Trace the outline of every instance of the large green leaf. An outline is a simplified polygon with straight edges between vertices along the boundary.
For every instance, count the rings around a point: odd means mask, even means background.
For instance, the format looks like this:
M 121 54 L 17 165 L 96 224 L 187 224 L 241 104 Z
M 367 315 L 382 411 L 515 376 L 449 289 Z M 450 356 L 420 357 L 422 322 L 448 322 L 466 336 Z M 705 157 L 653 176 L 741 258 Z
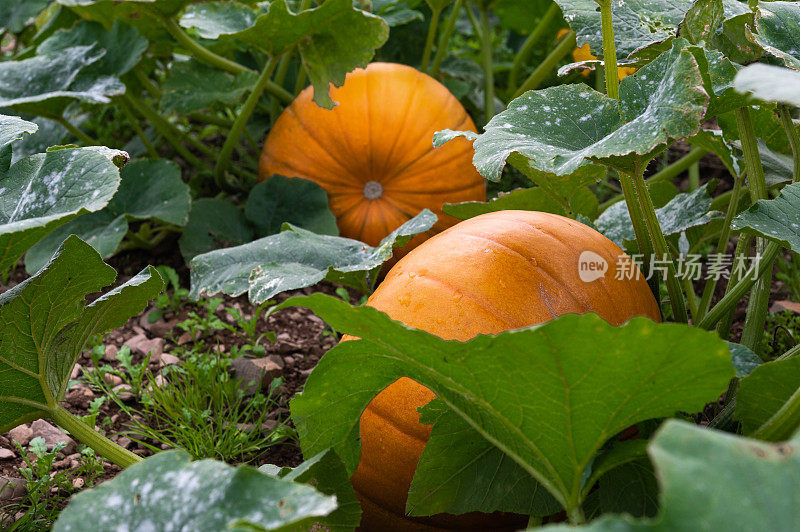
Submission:
M 667 236 L 680 233 L 690 228 L 707 224 L 713 219 L 723 217 L 722 213 L 710 210 L 712 199 L 708 192 L 708 183 L 691 192 L 678 194 L 665 205 L 655 211 L 662 229 L 663 234 Z M 595 221 L 596 228 L 621 247 L 624 240 L 635 240 L 635 234 L 628 210 L 625 202 L 619 202 L 606 209 Z
M 351 307 L 341 300 L 320 294 L 288 300 L 285 304 L 309 307 L 335 329 L 361 339 L 342 343 L 327 353 L 307 381 L 304 391 L 292 401 L 292 413 L 305 454 L 313 454 L 332 445 L 352 472 L 359 461 L 359 418 L 374 395 L 403 375 L 430 388 L 450 409 L 543 484 L 562 505 L 575 507 L 580 501 L 584 471 L 602 445 L 615 434 L 640 421 L 673 415 L 676 411 L 695 412 L 719 396 L 734 373 L 727 344 L 714 335 L 684 325 L 655 323 L 646 318 L 634 318 L 622 327 L 613 327 L 594 314 L 563 316 L 539 326 L 487 336 L 479 336 L 466 342 L 445 341 L 423 331 L 411 329 L 370 307 Z
M 406 508 L 409 515 L 424 516 L 442 513 L 460 514 L 475 511 L 488 513 L 502 511 L 526 515 L 547 516 L 558 512 L 561 508 L 557 501 L 524 469 L 478 433 L 465 420 L 448 410 L 439 399 L 429 402 L 422 410 L 421 422 L 426 424 L 433 423 L 431 435 L 423 451 L 410 488 Z
M 48 415 L 63 400 L 71 372 L 86 342 L 93 336 L 123 325 L 130 317 L 140 312 L 163 288 L 163 283 L 154 268 L 150 267 L 125 283 L 84 307 L 87 294 L 99 291 L 113 281 L 116 275 L 113 268 L 105 264 L 95 250 L 75 236 L 70 236 L 44 269 L 0 296 L 0 322 L 13 325 L 0 329 L 0 431 L 4 432 L 22 423 Z
M 129 227 L 124 215 L 115 215 L 106 209 L 83 215 L 57 228 L 30 248 L 25 255 L 25 266 L 28 273 L 33 274 L 46 265 L 63 241 L 70 235 L 76 235 L 95 249 L 103 259 L 109 257 L 115 253 L 126 234 Z
M 86 67 L 94 64 L 102 58 L 105 52 L 95 44 L 88 46 L 76 46 L 22 60 L 0 62 L 0 107 L 9 107 L 53 118 L 60 117 L 63 110 L 71 101 L 80 100 L 92 103 L 109 103 L 111 96 L 122 94 L 125 89 L 121 82 L 113 77 L 79 76 Z
M 26 26 L 30 19 L 34 18 L 49 5 L 50 0 L 3 0 L 0 4 L 0 28 L 6 29 L 12 33 L 20 33 Z
M 336 497 L 321 494 L 311 486 L 266 475 L 249 466 L 234 467 L 215 460 L 191 461 L 191 457 L 183 451 L 162 452 L 128 468 L 114 479 L 76 495 L 54 525 L 54 532 L 77 532 L 86 530 L 87 521 L 96 532 L 109 532 L 123 530 L 190 530 L 198 532 L 216 532 L 227 530 L 275 531 L 280 530 L 310 530 L 316 519 L 331 514 L 337 507 Z
M 97 44 L 106 52 L 100 59 L 85 70 L 82 74 L 98 76 L 120 76 L 130 71 L 140 60 L 148 45 L 147 40 L 138 34 L 136 28 L 115 21 L 111 29 L 107 31 L 101 24 L 87 21 L 83 21 L 69 29 L 62 29 L 57 31 L 37 48 L 37 54 L 51 54 L 64 51 L 77 46 L 88 46 Z
M 4 279 L 10 267 L 33 245 L 57 227 L 82 214 L 102 209 L 110 200 L 119 186 L 119 170 L 109 159 L 94 151 L 82 149 L 66 149 L 31 156 L 16 162 L 4 175 L 0 175 L 0 279 Z
M 754 97 L 769 102 L 776 102 L 800 107 L 800 73 L 786 68 L 761 64 L 754 64 L 745 68 L 738 73 L 734 81 L 735 86 L 738 91 L 752 93 Z
M 338 531 L 352 530 L 359 525 L 361 518 L 361 508 L 343 463 L 335 453 L 329 449 L 305 461 L 296 468 L 280 468 L 276 473 L 279 478 L 312 486 L 325 495 L 335 495 L 338 508 L 325 517 L 315 520 L 315 525 L 331 530 Z M 268 464 L 258 470 L 268 474 L 277 467 Z M 317 530 L 313 525 L 309 530 Z
M 527 210 L 554 213 L 564 215 L 565 213 L 563 208 L 556 199 L 546 193 L 544 189 L 540 187 L 516 189 L 506 193 L 502 193 L 495 198 L 487 202 L 465 202 L 457 204 L 446 204 L 442 207 L 444 213 L 462 220 L 468 219 L 485 213 L 506 210 Z
M 257 14 L 253 9 L 246 5 L 235 1 L 215 1 L 192 4 L 186 9 L 179 22 L 184 28 L 195 28 L 199 36 L 206 39 L 216 39 L 223 35 L 237 33 L 252 27 L 255 22 Z
M 240 245 L 253 240 L 253 230 L 242 210 L 226 200 L 219 198 L 202 198 L 192 203 L 189 219 L 179 240 L 179 246 L 182 254 L 187 263 L 195 256 L 220 248 Z
M 758 4 L 756 20 L 756 33 L 752 35 L 753 40 L 765 49 L 767 53 L 776 58 L 784 65 L 795 70 L 800 70 L 800 2 L 793 2 L 777 1 L 775 2 L 762 2 Z
M 188 185 L 182 181 L 180 168 L 176 163 L 163 159 L 132 162 L 120 171 L 121 181 L 119 189 L 106 208 L 115 215 L 124 215 L 132 220 L 154 219 L 169 224 L 180 226 L 186 225 L 188 221 L 191 199 Z
M 376 49 L 383 45 L 388 38 L 388 26 L 382 18 L 355 8 L 352 0 L 328 0 L 318 7 L 295 14 L 290 11 L 285 0 L 275 0 L 269 6 L 268 12 L 258 17 L 253 26 L 243 31 L 228 35 L 232 38 L 259 46 L 273 56 L 278 55 L 296 45 L 314 88 L 314 101 L 322 107 L 331 108 L 335 105 L 329 95 L 329 83 L 339 87 L 344 83 L 346 74 L 358 67 L 365 67 L 372 58 Z
M 173 162 L 163 159 L 131 162 L 120 171 L 121 183 L 110 202 L 102 211 L 82 216 L 58 228 L 31 248 L 25 256 L 26 269 L 30 273 L 37 271 L 46 263 L 64 239 L 71 234 L 75 234 L 95 248 L 103 258 L 112 257 L 128 230 L 128 221 L 151 220 L 184 227 L 188 220 L 191 203 L 189 188 L 182 180 L 179 167 Z
M 651 45 L 665 41 L 676 34 L 677 28 L 692 4 L 692 0 L 678 0 L 670 2 L 649 2 L 645 0 L 634 0 L 623 2 L 612 2 L 612 13 L 617 55 L 621 60 Z M 602 36 L 600 11 L 597 3 L 593 0 L 556 0 L 564 14 L 565 18 L 577 35 L 578 46 L 588 43 L 593 54 L 602 58 Z
M 369 288 L 368 275 L 392 257 L 394 247 L 404 246 L 412 236 L 430 229 L 436 221 L 436 217 L 431 211 L 425 210 L 383 239 L 377 247 L 373 248 L 359 241 L 336 236 L 320 235 L 285 223 L 283 232 L 236 247 L 213 251 L 196 257 L 191 262 L 191 297 L 221 293 L 237 296 L 247 292 L 251 302 L 258 304 L 283 291 L 307 287 L 326 279 L 364 290 Z
M 338 235 L 336 219 L 328 207 L 328 197 L 326 191 L 319 185 L 311 181 L 299 178 L 290 178 L 279 175 L 274 175 L 252 188 L 245 206 L 245 215 L 255 226 L 258 236 L 268 236 L 279 232 L 284 222 L 319 234 Z
M 242 101 L 244 95 L 254 84 L 257 78 L 256 74 L 252 72 L 245 72 L 234 77 L 215 68 L 194 61 L 176 62 L 170 70 L 170 75 L 162 86 L 162 96 L 160 102 L 161 109 L 165 112 L 173 111 L 184 114 L 203 109 L 216 102 L 229 105 L 235 104 Z
M 779 197 L 769 200 L 761 200 L 733 220 L 732 229 L 747 232 L 775 241 L 796 253 L 800 253 L 800 182 L 785 186 Z
M 800 482 L 800 449 L 797 434 L 789 443 L 771 444 L 699 427 L 685 422 L 670 420 L 661 427 L 649 446 L 649 453 L 655 467 L 661 488 L 661 512 L 657 518 L 646 520 L 635 520 L 628 516 L 605 516 L 583 527 L 561 525 L 544 528 L 548 531 L 571 532 L 581 531 L 606 532 L 761 530 L 789 531 L 800 529 L 800 515 L 797 511 L 799 494 L 795 488 Z
M 800 358 L 795 357 L 787 359 L 778 360 L 761 365 L 753 370 L 751 374 L 741 380 L 736 400 L 735 418 L 742 422 L 742 429 L 745 434 L 750 435 L 771 419 L 792 397 L 800 387 Z M 786 426 L 784 437 L 791 435 L 798 429 L 798 424 L 792 426 Z
M 474 142 L 475 154 L 473 161 L 479 172 L 488 179 L 497 181 L 508 158 L 515 153 L 527 158 L 530 168 L 559 175 L 569 174 L 590 161 L 601 162 L 631 173 L 675 138 L 690 136 L 698 131 L 708 100 L 695 59 L 684 47 L 687 41 L 677 40 L 672 49 L 621 82 L 619 102 L 582 85 L 564 85 L 526 93 L 511 102 L 507 110 L 494 117 Z M 455 133 L 447 130 L 434 135 L 434 144 L 438 146 L 458 135 L 474 139 L 474 134 Z
M 38 125 L 32 122 L 27 121 L 15 116 L 9 116 L 0 114 L 0 151 L 14 141 L 22 139 L 25 133 L 32 134 L 38 130 Z M 0 167 L 0 176 L 8 169 Z

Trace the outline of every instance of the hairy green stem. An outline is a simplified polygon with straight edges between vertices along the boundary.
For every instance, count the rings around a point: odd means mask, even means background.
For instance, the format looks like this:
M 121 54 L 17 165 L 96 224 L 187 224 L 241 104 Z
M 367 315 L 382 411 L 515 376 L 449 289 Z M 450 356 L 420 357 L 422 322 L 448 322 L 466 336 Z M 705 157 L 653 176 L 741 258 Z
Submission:
M 601 13 L 601 24 L 603 40 L 603 53 L 604 73 L 606 84 L 606 91 L 608 96 L 615 99 L 619 98 L 619 81 L 618 72 L 612 15 L 612 0 L 599 0 Z
M 93 138 L 72 124 L 67 120 L 63 117 L 59 117 L 54 120 L 67 129 L 67 131 L 75 137 L 81 142 L 88 146 L 95 146 L 100 145 L 99 141 Z
M 752 245 L 753 236 L 742 232 L 739 236 L 735 250 L 732 264 L 736 264 L 749 255 L 749 251 Z M 730 335 L 730 330 L 732 326 L 736 304 L 730 307 L 719 321 L 717 325 L 717 334 L 723 339 L 727 339 Z M 734 269 L 729 277 L 725 293 L 726 295 L 741 279 L 738 270 Z
M 743 106 L 734 111 L 746 167 L 748 184 L 754 201 L 768 198 L 765 177 L 749 107 Z M 758 347 L 763 335 L 763 329 L 768 310 L 769 296 L 771 281 L 771 267 L 756 283 L 750 296 L 741 343 L 753 351 L 758 353 Z M 766 244 L 765 238 L 756 238 L 756 254 L 763 254 Z
M 741 172 L 734 180 L 734 185 L 725 218 L 716 249 L 716 254 L 723 254 L 727 249 L 731 231 L 731 226 L 733 219 L 737 214 L 740 194 L 745 173 Z M 701 321 L 708 311 L 718 280 L 713 278 L 706 281 L 698 308 L 698 312 L 694 316 L 696 321 Z
M 183 144 L 180 138 L 180 133 L 165 119 L 160 115 L 148 107 L 144 102 L 128 93 L 125 93 L 119 97 L 150 123 L 175 149 L 189 164 L 199 169 L 206 169 L 207 167 L 201 160 L 187 149 Z
M 420 71 L 427 73 L 434 42 L 438 27 L 440 15 L 441 15 L 441 8 L 437 9 L 432 9 L 432 13 L 422 57 Z
M 767 246 L 758 264 L 755 274 L 746 276 L 735 283 L 729 283 L 729 289 L 724 296 L 703 318 L 698 324 L 698 327 L 707 330 L 711 330 L 728 312 L 732 312 L 741 298 L 750 290 L 755 283 L 767 270 L 771 271 L 773 262 L 781 248 L 779 244 L 770 242 Z
M 160 99 L 162 92 L 139 68 L 134 68 L 133 71 L 134 76 L 138 82 L 142 85 L 142 87 L 156 99 Z
M 229 128 L 233 125 L 233 120 L 217 115 L 195 111 L 187 115 L 189 119 L 207 124 L 215 125 L 220 127 Z
M 430 75 L 435 78 L 438 75 L 442 62 L 449 51 L 449 44 L 462 6 L 463 0 L 456 0 L 452 9 L 443 27 L 437 47 L 436 53 L 431 66 Z
M 484 125 L 488 123 L 495 114 L 494 101 L 494 79 L 491 34 L 491 27 L 489 23 L 487 8 L 479 8 L 480 25 L 481 51 L 482 64 L 484 72 Z
M 576 35 L 574 31 L 571 31 L 561 39 L 557 45 L 537 67 L 526 80 L 517 90 L 512 97 L 516 98 L 525 92 L 535 89 L 541 84 L 558 64 L 564 56 L 568 54 L 575 48 L 576 42 Z
M 665 260 L 667 269 L 666 282 L 674 317 L 678 322 L 687 323 L 688 317 L 683 293 L 679 281 L 676 276 L 676 269 L 659 222 L 656 215 L 654 206 L 641 171 L 637 171 L 633 177 L 634 185 L 648 231 L 655 256 L 660 260 Z
M 657 182 L 670 181 L 680 174 L 685 171 L 707 154 L 706 150 L 699 148 L 692 148 L 688 154 L 667 166 L 651 176 L 647 180 L 648 185 Z M 624 195 L 618 194 L 600 205 L 600 213 L 612 205 L 622 200 Z
M 240 64 L 218 55 L 204 47 L 195 41 L 172 19 L 167 16 L 161 19 L 167 31 L 188 51 L 197 59 L 212 66 L 236 75 L 246 72 L 252 72 L 252 70 Z M 293 99 L 293 95 L 279 85 L 269 80 L 268 80 L 263 90 L 266 90 L 284 104 L 290 103 Z
M 551 26 L 554 20 L 560 13 L 560 8 L 554 1 L 544 14 L 538 24 L 526 39 L 520 49 L 515 56 L 511 70 L 509 74 L 508 89 L 508 93 L 516 93 L 518 87 L 517 83 L 521 69 L 527 61 L 535 47 L 547 32 L 551 31 Z
M 54 421 L 78 440 L 94 450 L 101 456 L 122 468 L 126 468 L 141 461 L 142 458 L 114 443 L 90 427 L 84 422 L 60 406 L 56 406 L 50 413 Z
M 689 179 L 689 183 L 688 190 L 693 191 L 699 188 L 700 184 L 699 182 L 700 180 L 699 164 L 694 162 L 689 168 L 688 175 Z
M 133 113 L 128 103 L 122 99 L 117 99 L 117 103 L 130 122 L 136 133 L 147 150 L 148 154 L 151 158 L 158 158 L 158 152 L 154 146 L 147 137 L 140 125 L 138 120 Z
M 215 168 L 214 173 L 217 184 L 221 188 L 225 186 L 225 182 L 224 178 L 229 159 L 255 107 L 274 71 L 277 65 L 277 58 L 274 57 L 269 60 L 245 102 L 242 109 L 234 122 L 219 154 Z
M 786 105 L 780 104 L 778 107 L 778 114 L 785 132 L 790 142 L 793 155 L 793 182 L 795 183 L 800 182 L 800 137 L 794 124 L 788 108 Z

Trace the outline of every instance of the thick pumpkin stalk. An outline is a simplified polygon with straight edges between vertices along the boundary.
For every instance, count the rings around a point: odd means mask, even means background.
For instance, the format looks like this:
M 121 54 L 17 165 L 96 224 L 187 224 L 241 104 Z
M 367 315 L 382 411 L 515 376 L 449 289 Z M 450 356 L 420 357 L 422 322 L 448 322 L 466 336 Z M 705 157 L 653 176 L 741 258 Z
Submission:
M 430 75 L 436 79 L 442 62 L 449 50 L 449 44 L 462 6 L 463 0 L 456 0 L 451 12 L 445 23 L 444 27 L 441 33 L 436 52 L 431 66 Z
M 599 0 L 599 4 L 601 9 L 601 21 L 603 37 L 603 60 L 607 95 L 612 98 L 618 99 L 619 95 L 619 82 L 612 16 L 612 4 L 611 0 Z
M 56 406 L 50 414 L 55 423 L 65 429 L 76 439 L 94 450 L 101 456 L 120 467 L 125 468 L 141 461 L 143 459 L 109 440 L 60 406 Z

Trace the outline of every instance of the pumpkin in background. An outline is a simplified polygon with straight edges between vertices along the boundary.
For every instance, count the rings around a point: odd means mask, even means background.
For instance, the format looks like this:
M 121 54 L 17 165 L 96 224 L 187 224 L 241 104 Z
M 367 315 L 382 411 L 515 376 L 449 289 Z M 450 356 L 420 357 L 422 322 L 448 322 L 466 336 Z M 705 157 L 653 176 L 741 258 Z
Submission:
M 348 74 L 342 88 L 332 88 L 331 97 L 339 104 L 332 110 L 321 109 L 312 101 L 313 88 L 307 87 L 280 116 L 269 133 L 259 160 L 259 177 L 264 180 L 274 174 L 309 179 L 321 185 L 328 192 L 330 208 L 336 217 L 341 236 L 359 240 L 373 246 L 403 223 L 427 207 L 440 217 L 431 234 L 452 226 L 457 220 L 442 213 L 442 204 L 469 201 L 485 201 L 485 183 L 472 164 L 473 152 L 470 141 L 458 138 L 439 148 L 432 148 L 432 138 L 436 131 L 447 129 L 475 131 L 475 126 L 459 101 L 439 82 L 409 66 L 385 63 L 372 63 L 365 69 L 358 69 Z M 427 238 L 420 235 L 403 249 L 407 250 Z
M 566 313 L 595 312 L 611 324 L 620 325 L 635 316 L 646 316 L 660 322 L 659 308 L 644 278 L 616 280 L 614 266 L 624 252 L 611 241 L 593 229 L 574 220 L 552 214 L 529 211 L 500 211 L 469 219 L 432 238 L 407 255 L 392 268 L 367 304 L 410 326 L 435 334 L 445 339 L 466 340 L 480 334 L 491 334 L 541 323 Z M 363 530 L 512 529 L 516 523 L 509 514 L 450 516 L 444 515 L 412 519 L 403 517 L 408 491 L 420 456 L 430 434 L 430 426 L 420 424 L 417 409 L 435 397 L 430 390 L 407 378 L 401 378 L 376 396 L 362 415 L 360 429 L 362 449 L 361 459 L 352 481 L 364 508 Z M 584 251 L 592 251 L 608 263 L 605 276 L 585 283 L 579 276 L 579 258 Z

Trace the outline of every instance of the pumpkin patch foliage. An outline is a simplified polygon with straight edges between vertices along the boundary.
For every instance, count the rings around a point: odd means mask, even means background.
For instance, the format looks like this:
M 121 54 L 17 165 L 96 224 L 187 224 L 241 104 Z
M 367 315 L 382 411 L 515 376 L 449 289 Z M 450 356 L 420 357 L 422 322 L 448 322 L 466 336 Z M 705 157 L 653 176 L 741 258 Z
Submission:
M 0 527 L 4 530 L 390 531 L 477 530 L 799 530 L 800 335 L 800 2 L 757 0 L 128 0 L 3 0 L 0 4 L 0 492 Z

